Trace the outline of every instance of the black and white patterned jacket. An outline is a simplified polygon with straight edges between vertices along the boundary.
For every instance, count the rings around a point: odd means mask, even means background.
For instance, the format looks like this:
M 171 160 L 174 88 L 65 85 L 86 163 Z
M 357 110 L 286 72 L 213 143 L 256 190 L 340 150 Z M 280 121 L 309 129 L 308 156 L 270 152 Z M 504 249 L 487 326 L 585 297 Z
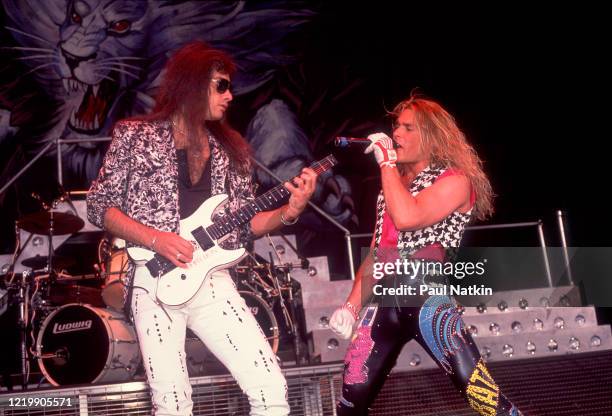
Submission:
M 399 231 L 397 248 L 402 258 L 408 258 L 420 249 L 438 242 L 443 248 L 459 247 L 464 230 L 471 218 L 472 209 L 466 213 L 462 213 L 458 211 L 453 212 L 439 222 L 430 226 L 420 229 L 412 231 Z M 409 190 L 414 197 L 424 189 L 432 185 L 438 177 L 446 171 L 446 168 L 434 165 L 429 165 L 418 174 L 412 182 Z M 376 255 L 382 237 L 383 221 L 386 205 L 382 189 L 377 201 L 377 219 L 375 233 L 375 238 L 374 255 Z
M 114 129 L 112 141 L 97 178 L 92 184 L 87 197 L 88 220 L 103 229 L 105 212 L 112 207 L 116 207 L 133 219 L 158 230 L 170 232 L 179 232 L 179 221 L 178 168 L 176 152 L 170 123 L 166 121 L 120 121 Z M 252 179 L 250 175 L 240 175 L 235 169 L 231 169 L 229 157 L 215 137 L 210 134 L 209 139 L 211 151 L 211 195 L 229 193 L 228 210 L 233 211 L 246 201 L 253 199 Z M 223 247 L 235 247 L 253 236 L 248 225 L 241 229 L 234 230 L 223 243 Z

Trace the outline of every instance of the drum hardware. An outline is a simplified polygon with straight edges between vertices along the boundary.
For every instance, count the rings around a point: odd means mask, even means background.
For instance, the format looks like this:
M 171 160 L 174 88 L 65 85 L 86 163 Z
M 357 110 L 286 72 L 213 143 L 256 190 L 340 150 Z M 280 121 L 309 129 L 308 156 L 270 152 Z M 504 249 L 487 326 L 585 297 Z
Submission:
M 300 261 L 299 266 L 295 265 L 292 264 L 293 268 L 300 268 L 305 270 L 309 268 L 310 264 L 309 260 L 307 258 L 300 255 L 298 250 L 284 234 L 280 234 L 280 236 L 283 240 L 293 251 L 296 254 Z M 276 251 L 276 247 L 274 247 L 275 249 Z
M 33 358 L 38 359 L 47 359 L 56 358 L 67 359 L 68 357 L 67 351 L 65 349 L 62 351 L 58 350 L 58 351 L 54 353 L 39 354 L 35 354 L 34 353 Z
M 26 215 L 18 219 L 15 224 L 16 240 L 16 249 L 12 265 L 14 267 L 15 262 L 34 234 L 46 235 L 49 242 L 48 256 L 38 256 L 26 259 L 21 263 L 27 267 L 31 267 L 34 271 L 23 271 L 17 298 L 19 309 L 18 325 L 21 335 L 20 346 L 23 378 L 21 387 L 26 388 L 29 375 L 29 368 L 27 338 L 27 330 L 28 324 L 33 324 L 36 317 L 37 307 L 32 307 L 31 318 L 30 313 L 31 300 L 35 300 L 41 287 L 41 273 L 45 273 L 52 282 L 56 275 L 54 266 L 67 267 L 70 263 L 70 259 L 54 257 L 54 253 L 52 241 L 54 235 L 70 234 L 79 231 L 84 225 L 84 221 L 76 215 L 53 211 L 60 202 L 66 201 L 76 213 L 74 206 L 66 193 L 62 191 L 61 196 L 48 204 L 35 192 L 31 196 L 42 204 L 43 211 Z M 20 229 L 31 233 L 22 248 L 19 236 Z M 27 280 L 29 276 L 33 276 L 34 290 L 31 299 L 29 293 L 31 282 Z M 47 285 L 46 291 L 50 291 L 51 285 Z M 75 290 L 80 295 L 80 289 Z M 34 338 L 33 331 L 30 335 Z M 52 298 L 48 297 L 52 303 Z
M 268 266 L 263 264 L 255 264 L 251 265 L 241 265 L 235 266 L 235 270 L 240 273 L 250 272 L 256 270 L 267 270 Z M 249 251 L 248 255 L 252 257 L 252 255 Z
M 37 255 L 21 261 L 22 265 L 38 271 L 43 271 L 49 272 L 47 265 L 49 264 L 49 260 L 48 256 L 43 256 Z M 74 259 L 68 257 L 60 256 L 55 255 L 53 262 L 55 264 L 55 268 L 61 270 L 66 269 L 74 265 L 75 263 Z
M 299 339 L 299 334 L 296 330 L 295 321 L 292 317 L 292 312 L 287 307 L 286 303 L 292 304 L 293 300 L 293 291 L 291 290 L 287 291 L 288 298 L 288 302 L 283 301 L 282 290 L 278 277 L 278 273 L 274 273 L 275 265 L 272 253 L 273 251 L 280 264 L 282 261 L 281 255 L 277 246 L 275 246 L 269 234 L 267 234 L 268 243 L 272 250 L 269 252 L 269 270 L 270 276 L 273 276 L 273 282 L 280 295 L 280 301 L 279 303 L 284 320 L 292 336 L 295 355 L 296 364 L 300 364 L 302 353 L 301 343 Z M 283 274 L 290 280 L 290 274 L 288 270 Z M 288 289 L 292 289 L 290 285 Z
M 238 266 L 235 270 L 245 276 L 238 280 L 241 285 L 256 293 L 260 293 L 268 302 L 279 319 L 284 325 L 283 333 L 289 336 L 295 354 L 296 364 L 302 364 L 308 361 L 306 343 L 302 331 L 300 310 L 301 306 L 297 294 L 296 282 L 291 278 L 291 269 L 308 267 L 308 259 L 303 259 L 298 263 L 282 263 L 280 254 L 268 235 L 271 248 L 279 261 L 275 264 L 272 253 L 270 251 L 268 261 L 255 254 L 250 253 L 246 265 Z
M 297 268 L 308 269 L 310 261 L 301 255 L 297 249 L 286 236 L 281 233 L 280 236 L 286 244 L 290 247 L 300 260 L 299 264 L 285 263 L 281 263 L 281 254 L 278 247 L 274 245 L 268 233 L 268 241 L 280 264 L 275 266 L 272 260 L 272 254 L 270 251 L 270 269 L 278 271 L 275 276 L 279 274 L 284 277 L 284 283 L 283 288 L 287 295 L 287 300 L 280 303 L 282 311 L 292 335 L 295 357 L 297 365 L 305 364 L 309 361 L 308 350 L 302 337 L 303 327 L 302 323 L 303 310 L 301 303 L 294 292 L 294 282 L 291 276 L 291 271 Z M 277 283 L 279 278 L 276 278 Z M 281 300 L 283 300 L 282 293 Z
M 71 384 L 96 383 L 104 383 L 129 380 L 133 377 L 140 362 L 140 353 L 134 328 L 121 317 L 119 312 L 108 309 L 97 308 L 89 305 L 69 304 L 62 306 L 48 316 L 39 331 L 36 346 L 36 356 L 41 370 L 49 382 L 55 386 Z
M 22 377 L 22 389 L 27 389 L 30 370 L 27 343 L 27 330 L 29 319 L 29 294 L 30 284 L 27 279 L 30 275 L 29 271 L 22 272 L 17 299 L 19 313 L 18 314 L 18 326 L 20 334 L 20 353 Z
M 75 214 L 53 211 L 60 202 L 67 202 L 76 214 L 76 209 L 65 193 L 49 204 L 43 202 L 38 194 L 31 195 L 41 203 L 43 211 L 22 216 L 15 223 L 16 247 L 10 264 L 3 279 L 11 302 L 15 302 L 17 309 L 17 326 L 19 333 L 19 357 L 21 363 L 22 389 L 27 389 L 30 376 L 30 359 L 64 361 L 71 359 L 67 348 L 58 348 L 53 351 L 36 350 L 36 334 L 38 327 L 42 327 L 39 321 L 48 322 L 48 316 L 53 315 L 60 305 L 71 301 L 96 303 L 100 291 L 90 287 L 75 285 L 89 276 L 72 276 L 64 273 L 64 269 L 74 264 L 73 259 L 55 255 L 52 242 L 55 235 L 70 234 L 79 231 L 84 225 L 84 221 Z M 35 235 L 45 235 L 50 243 L 47 256 L 39 255 L 23 260 L 21 264 L 32 269 L 24 271 L 17 275 L 14 271 L 17 261 Z M 30 233 L 22 245 L 20 229 Z
M 55 269 L 54 261 L 53 236 L 57 235 L 72 234 L 78 231 L 84 227 L 84 221 L 76 215 L 77 211 L 68 195 L 60 185 L 61 193 L 59 197 L 55 199 L 49 204 L 45 201 L 35 192 L 30 195 L 41 204 L 43 211 L 25 215 L 19 218 L 16 222 L 16 230 L 21 229 L 33 234 L 45 235 L 48 239 L 49 246 L 47 259 L 45 259 L 48 272 L 53 273 Z M 75 214 L 54 211 L 60 202 L 67 202 L 71 207 Z M 35 268 L 41 268 L 40 259 L 31 258 L 26 260 L 34 264 Z

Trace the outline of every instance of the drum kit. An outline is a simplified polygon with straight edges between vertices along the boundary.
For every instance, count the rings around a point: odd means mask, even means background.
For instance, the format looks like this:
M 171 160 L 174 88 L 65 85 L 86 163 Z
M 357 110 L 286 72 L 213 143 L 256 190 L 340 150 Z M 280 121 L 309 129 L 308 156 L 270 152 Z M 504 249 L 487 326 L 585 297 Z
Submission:
M 31 257 L 20 262 L 30 270 L 14 273 L 14 265 L 30 238 L 22 246 L 18 238 L 12 263 L 1 281 L 8 296 L 8 302 L 17 306 L 17 327 L 20 332 L 20 349 L 22 388 L 27 389 L 30 376 L 30 362 L 36 361 L 44 378 L 54 386 L 81 384 L 121 382 L 133 379 L 135 375 L 144 374 L 135 329 L 124 313 L 124 279 L 127 273 L 128 257 L 124 241 L 106 237 L 99 241 L 94 272 L 90 274 L 73 275 L 69 273 L 73 260 L 55 254 L 52 242 L 53 236 L 78 233 L 84 226 L 84 221 L 75 214 L 53 211 L 56 200 L 42 212 L 27 215 L 17 220 L 16 229 L 47 237 L 49 241 L 48 255 Z M 235 269 L 233 275 L 240 292 L 276 354 L 282 341 L 289 336 L 294 347 L 296 363 L 305 361 L 305 344 L 300 323 L 299 283 L 290 279 L 290 268 L 305 266 L 286 264 L 277 266 L 252 254 Z M 198 339 L 187 335 L 186 350 L 188 369 L 191 376 L 206 375 L 206 365 L 211 355 Z

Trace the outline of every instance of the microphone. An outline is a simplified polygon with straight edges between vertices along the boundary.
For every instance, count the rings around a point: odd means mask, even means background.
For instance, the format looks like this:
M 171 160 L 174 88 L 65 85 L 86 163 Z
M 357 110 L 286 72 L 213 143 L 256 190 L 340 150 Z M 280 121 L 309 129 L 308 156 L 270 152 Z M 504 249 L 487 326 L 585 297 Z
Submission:
M 368 138 L 361 138 L 345 137 L 341 136 L 335 138 L 334 143 L 336 147 L 346 148 L 352 146 L 367 146 L 372 143 Z

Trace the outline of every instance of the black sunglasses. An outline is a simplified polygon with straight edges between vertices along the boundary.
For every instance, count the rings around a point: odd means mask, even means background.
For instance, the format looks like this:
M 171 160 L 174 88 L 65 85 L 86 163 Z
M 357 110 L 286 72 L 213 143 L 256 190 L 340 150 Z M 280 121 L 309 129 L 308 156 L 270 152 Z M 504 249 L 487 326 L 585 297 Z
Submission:
M 224 93 L 231 88 L 231 81 L 228 80 L 224 78 L 211 78 L 212 81 L 216 83 L 216 89 L 217 93 L 222 94 Z

